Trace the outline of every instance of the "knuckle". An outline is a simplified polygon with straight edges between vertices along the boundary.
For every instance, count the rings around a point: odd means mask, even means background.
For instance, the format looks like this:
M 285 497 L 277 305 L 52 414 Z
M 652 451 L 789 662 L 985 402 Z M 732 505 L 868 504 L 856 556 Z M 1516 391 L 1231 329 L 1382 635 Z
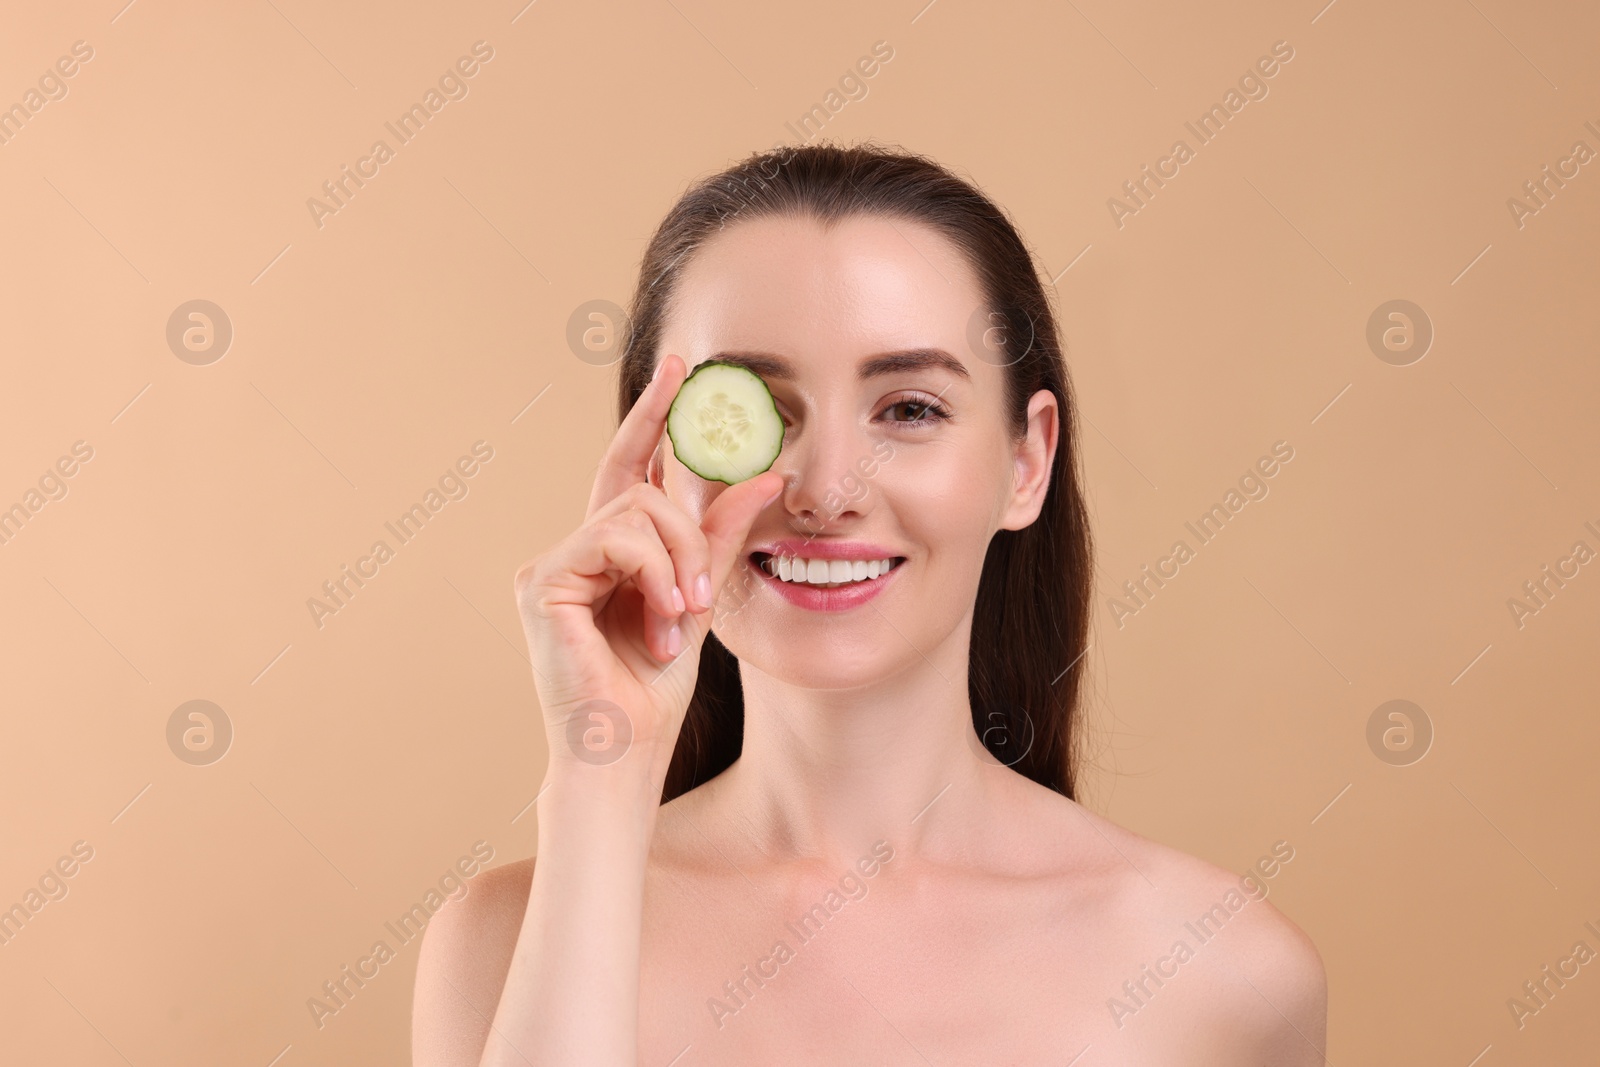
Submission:
M 631 529 L 643 529 L 649 521 L 649 517 L 636 507 L 628 507 L 611 516 L 611 521 L 620 526 L 624 526 Z
M 654 516 L 642 509 L 630 509 L 627 513 L 630 525 L 646 536 L 652 545 L 664 547 L 666 543 L 664 524 L 658 523 Z
M 537 583 L 543 557 L 536 557 L 523 563 L 514 574 L 513 581 L 513 589 L 519 599 L 523 596 L 528 589 Z
M 598 520 L 589 527 L 585 535 L 603 543 L 625 539 L 636 529 L 636 525 L 629 517 L 627 512 L 621 512 Z
M 657 502 L 669 508 L 677 508 L 662 489 L 648 482 L 640 482 L 633 487 L 634 496 L 643 501 Z
M 550 587 L 548 572 L 549 562 L 547 556 L 540 556 L 526 562 L 515 573 L 513 580 L 514 597 L 520 611 L 526 615 L 543 618 L 547 615 Z
M 652 514 L 661 513 L 669 514 L 678 508 L 662 489 L 646 481 L 641 481 L 630 485 L 621 496 L 634 508 L 647 511 Z

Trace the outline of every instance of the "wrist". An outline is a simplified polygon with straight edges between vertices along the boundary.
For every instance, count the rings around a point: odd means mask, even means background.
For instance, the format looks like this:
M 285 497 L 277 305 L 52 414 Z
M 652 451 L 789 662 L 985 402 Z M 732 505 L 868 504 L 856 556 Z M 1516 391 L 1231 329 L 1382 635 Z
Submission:
M 616 764 L 596 766 L 582 761 L 552 755 L 539 794 L 537 806 L 541 815 L 554 812 L 566 817 L 582 812 L 596 812 L 611 820 L 653 819 L 660 805 L 662 783 L 645 767 Z
M 547 782 L 537 801 L 537 853 L 540 865 L 550 870 L 573 867 L 585 869 L 597 864 L 615 872 L 635 869 L 641 877 L 647 860 L 659 808 L 659 791 L 652 793 L 627 784 L 582 780 L 590 776 L 558 777 Z

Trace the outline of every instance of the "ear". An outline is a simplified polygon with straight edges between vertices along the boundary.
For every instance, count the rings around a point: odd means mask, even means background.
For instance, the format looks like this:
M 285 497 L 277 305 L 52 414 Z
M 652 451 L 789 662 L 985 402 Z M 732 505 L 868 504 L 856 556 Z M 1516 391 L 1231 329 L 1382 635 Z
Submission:
M 1027 413 L 1027 429 L 1025 438 L 1016 445 L 1013 486 L 1000 528 L 1014 530 L 1025 528 L 1037 519 L 1048 491 L 1059 434 L 1059 408 L 1054 393 L 1047 389 L 1040 389 L 1030 400 Z

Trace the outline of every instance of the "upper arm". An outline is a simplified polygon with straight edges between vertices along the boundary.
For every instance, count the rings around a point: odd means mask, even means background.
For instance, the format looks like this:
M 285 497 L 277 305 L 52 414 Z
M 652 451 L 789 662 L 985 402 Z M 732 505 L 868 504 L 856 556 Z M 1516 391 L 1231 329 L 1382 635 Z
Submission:
M 530 858 L 486 871 L 470 882 L 467 894 L 442 906 L 428 922 L 420 949 L 413 999 L 412 1024 L 412 1067 L 477 1067 L 481 1059 L 520 932 L 531 886 L 533 863 Z
M 1187 854 L 1128 834 L 1119 849 L 1138 858 L 1137 870 L 1149 870 L 1159 902 L 1153 905 L 1161 914 L 1182 919 L 1218 910 L 1225 924 L 1211 937 L 1200 936 L 1186 923 L 1183 941 L 1198 937 L 1192 947 L 1200 969 L 1212 979 L 1195 988 L 1201 993 L 1192 1003 L 1191 1034 L 1207 1033 L 1224 1064 L 1271 1064 L 1275 1067 L 1322 1067 L 1325 1062 L 1327 985 L 1323 962 L 1317 948 L 1305 932 L 1266 897 L 1246 893 L 1240 876 Z
M 1249 1032 L 1244 1037 L 1251 1053 L 1265 1062 L 1300 1067 L 1320 1067 L 1326 1060 L 1327 981 L 1323 962 L 1313 942 L 1297 925 L 1274 906 L 1264 900 L 1248 905 L 1254 916 L 1234 955 L 1236 966 L 1255 992 L 1248 994 L 1257 1004 L 1257 1010 L 1243 1014 L 1241 1021 L 1248 1019 Z

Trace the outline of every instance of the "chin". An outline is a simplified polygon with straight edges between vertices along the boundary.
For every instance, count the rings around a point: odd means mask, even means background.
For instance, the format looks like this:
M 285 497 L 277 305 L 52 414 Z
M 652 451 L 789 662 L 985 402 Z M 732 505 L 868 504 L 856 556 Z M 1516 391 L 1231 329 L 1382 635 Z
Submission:
M 924 631 L 933 613 L 907 609 L 904 598 L 913 589 L 900 563 L 876 580 L 885 584 L 865 597 L 862 590 L 845 587 L 797 590 L 784 586 L 755 561 L 745 558 L 730 578 L 712 631 L 739 660 L 784 683 L 808 689 L 842 690 L 875 684 L 923 660 L 908 640 L 934 642 L 938 638 L 914 634 L 907 619 L 918 618 Z
M 743 663 L 784 684 L 811 690 L 847 690 L 876 684 L 907 666 L 900 652 L 916 655 L 888 630 L 888 636 L 900 644 L 897 650 L 877 634 L 830 635 L 821 632 L 798 638 L 784 636 L 745 616 L 735 626 L 716 629 L 718 638 Z

